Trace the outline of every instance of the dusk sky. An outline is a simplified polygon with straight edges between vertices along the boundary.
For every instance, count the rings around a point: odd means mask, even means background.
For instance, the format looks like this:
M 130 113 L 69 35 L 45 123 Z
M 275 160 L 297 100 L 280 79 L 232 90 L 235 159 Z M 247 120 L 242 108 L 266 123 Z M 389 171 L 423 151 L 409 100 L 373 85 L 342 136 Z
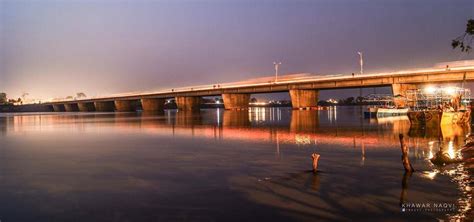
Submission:
M 84 92 L 89 96 L 94 96 L 125 92 L 155 90 L 183 86 L 221 83 L 273 75 L 273 61 L 282 61 L 281 73 L 294 73 L 307 72 L 323 74 L 359 72 L 357 51 L 364 51 L 365 69 L 367 73 L 429 67 L 441 62 L 474 58 L 473 53 L 467 54 L 451 48 L 451 40 L 463 33 L 468 19 L 474 17 L 474 0 L 354 0 L 272 1 L 268 0 L 204 1 L 171 1 L 60 0 L 56 1 L 0 0 L 0 89 L 14 99 L 27 91 L 32 98 L 42 99 L 72 95 L 78 92 Z M 336 92 L 330 91 L 332 97 L 350 95 L 354 90 Z

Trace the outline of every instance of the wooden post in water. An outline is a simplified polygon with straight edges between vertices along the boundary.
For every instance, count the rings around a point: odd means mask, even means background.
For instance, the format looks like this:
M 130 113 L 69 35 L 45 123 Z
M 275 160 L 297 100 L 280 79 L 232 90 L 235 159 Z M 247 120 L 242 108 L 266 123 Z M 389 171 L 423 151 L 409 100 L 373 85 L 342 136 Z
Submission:
M 313 173 L 316 173 L 317 171 L 318 163 L 318 159 L 319 161 L 320 155 L 315 153 L 314 153 L 310 156 L 312 157 L 312 161 Z
M 406 172 L 413 172 L 415 171 L 410 162 L 408 156 L 408 147 L 406 143 L 405 142 L 403 134 L 399 134 L 399 138 L 401 147 L 402 154 L 401 159 L 402 157 L 402 162 Z

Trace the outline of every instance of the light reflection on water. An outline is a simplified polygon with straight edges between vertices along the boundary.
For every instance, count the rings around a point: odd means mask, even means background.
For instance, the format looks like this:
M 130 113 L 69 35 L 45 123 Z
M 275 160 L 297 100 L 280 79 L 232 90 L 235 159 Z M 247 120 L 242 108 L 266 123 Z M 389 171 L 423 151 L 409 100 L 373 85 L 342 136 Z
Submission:
M 0 210 L 0 220 L 11 221 L 37 219 L 46 221 L 51 219 L 71 220 L 86 216 L 90 220 L 238 220 L 260 219 L 285 220 L 346 220 L 363 218 L 405 220 L 461 218 L 471 213 L 470 173 L 460 165 L 435 167 L 428 161 L 436 152 L 445 152 L 454 159 L 463 143 L 465 135 L 470 132 L 469 127 L 447 127 L 436 129 L 411 128 L 407 118 L 395 117 L 376 119 L 362 119 L 359 107 L 334 107 L 323 111 L 294 111 L 284 108 L 256 108 L 249 111 L 225 111 L 221 109 L 212 109 L 190 112 L 167 110 L 162 113 L 112 113 L 0 114 L 1 169 L 0 204 L 8 207 Z M 439 202 L 456 203 L 460 207 L 454 212 L 401 212 L 400 202 Z M 398 137 L 400 133 L 407 135 L 412 163 L 417 171 L 412 175 L 404 175 L 400 157 L 400 147 Z M 321 154 L 320 173 L 310 174 L 310 155 L 313 151 Z

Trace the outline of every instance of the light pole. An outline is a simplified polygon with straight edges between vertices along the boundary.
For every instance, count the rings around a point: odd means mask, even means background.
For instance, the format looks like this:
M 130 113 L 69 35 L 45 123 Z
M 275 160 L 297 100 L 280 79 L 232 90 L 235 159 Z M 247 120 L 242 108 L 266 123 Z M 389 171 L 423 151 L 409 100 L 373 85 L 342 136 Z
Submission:
M 360 74 L 363 74 L 363 53 L 361 52 L 356 52 L 359 54 L 360 60 Z
M 273 62 L 275 70 L 275 84 L 278 80 L 278 74 L 279 66 L 283 63 L 279 62 Z
M 359 51 L 357 52 L 359 55 L 360 59 L 359 63 L 360 61 L 360 74 L 363 74 L 363 53 Z M 362 98 L 362 88 L 359 89 L 359 95 L 360 93 L 359 97 Z M 362 110 L 362 106 L 360 106 L 361 112 Z M 361 122 L 362 120 L 362 115 L 361 117 Z

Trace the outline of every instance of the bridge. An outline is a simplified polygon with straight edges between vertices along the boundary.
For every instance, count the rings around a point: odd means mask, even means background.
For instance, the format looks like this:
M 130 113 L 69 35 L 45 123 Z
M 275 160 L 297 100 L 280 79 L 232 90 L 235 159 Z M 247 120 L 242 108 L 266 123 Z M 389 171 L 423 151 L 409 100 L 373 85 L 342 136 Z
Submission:
M 218 85 L 212 85 L 164 90 L 156 92 L 115 95 L 115 96 L 86 99 L 48 102 L 40 105 L 49 107 L 53 111 L 75 111 L 88 112 L 92 111 L 107 112 L 128 112 L 136 110 L 134 104 L 140 103 L 143 111 L 158 111 L 163 110 L 166 99 L 174 98 L 179 110 L 197 110 L 200 106 L 202 97 L 213 96 L 222 96 L 225 109 L 236 110 L 249 108 L 250 94 L 281 92 L 289 92 L 293 109 L 311 109 L 317 105 L 320 90 L 391 86 L 394 95 L 406 95 L 406 90 L 420 88 L 427 84 L 444 83 L 456 83 L 474 80 L 474 67 L 463 67 L 410 71 L 386 73 L 368 74 L 319 76 L 288 78 L 284 78 L 277 81 L 251 81 Z

